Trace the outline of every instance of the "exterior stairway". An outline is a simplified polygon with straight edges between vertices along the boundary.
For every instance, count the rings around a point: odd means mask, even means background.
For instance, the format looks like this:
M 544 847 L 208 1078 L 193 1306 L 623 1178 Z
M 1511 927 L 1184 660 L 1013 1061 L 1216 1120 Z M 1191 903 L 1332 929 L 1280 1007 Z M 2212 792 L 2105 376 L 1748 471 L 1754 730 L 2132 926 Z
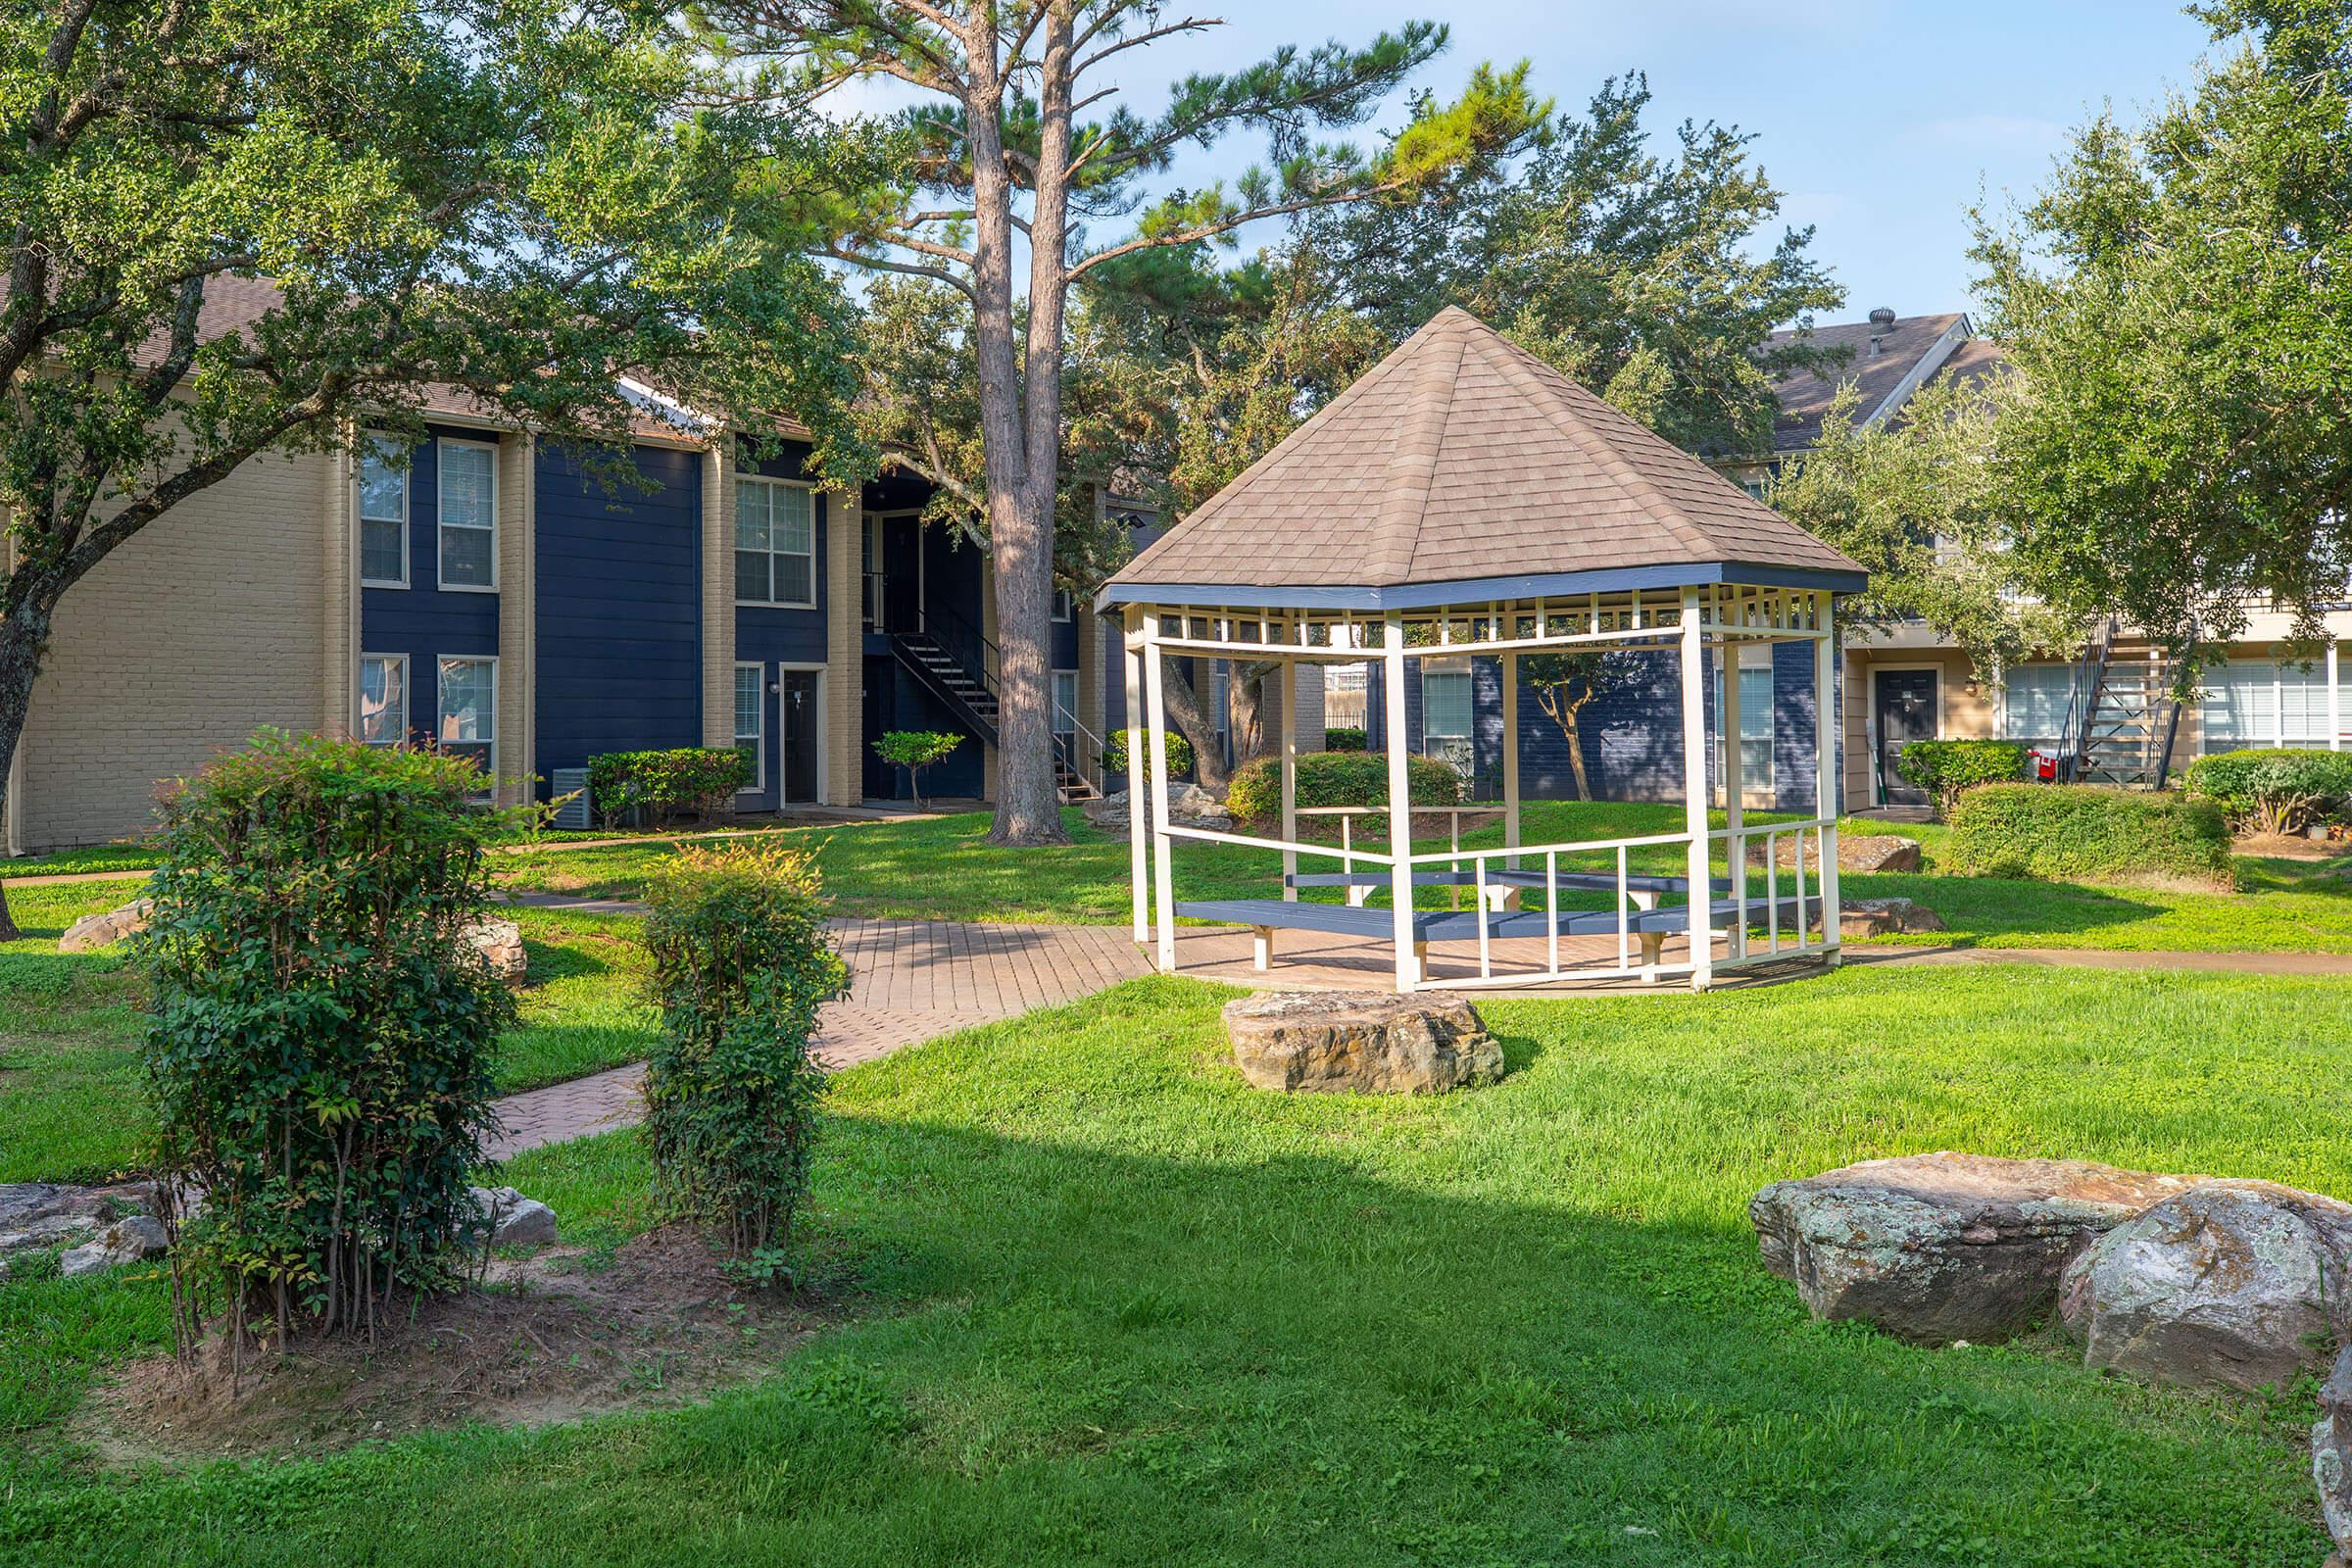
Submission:
M 2116 626 L 2111 620 L 2086 650 L 2069 721 L 2068 775 L 2073 781 L 2148 789 L 2164 789 L 2169 777 L 2182 707 L 2173 692 L 2179 669 L 2177 662 L 2146 646 L 2125 650 L 2115 648 Z
M 1000 704 L 991 682 L 933 635 L 926 632 L 893 633 L 889 637 L 892 654 L 924 688 L 990 747 L 999 746 Z M 1064 805 L 1102 798 L 1100 790 L 1085 772 L 1084 737 L 1074 729 L 1065 732 L 1057 725 L 1054 736 L 1055 779 Z

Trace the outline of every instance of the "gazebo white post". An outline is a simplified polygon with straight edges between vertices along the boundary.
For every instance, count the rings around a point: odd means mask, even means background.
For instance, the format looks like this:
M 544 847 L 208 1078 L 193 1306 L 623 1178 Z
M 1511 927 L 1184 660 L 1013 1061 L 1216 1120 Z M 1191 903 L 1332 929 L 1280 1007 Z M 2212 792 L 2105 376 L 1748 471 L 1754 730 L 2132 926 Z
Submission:
M 1712 895 L 1710 883 L 1708 748 L 1705 683 L 1709 667 L 1701 613 L 1702 596 L 1696 587 L 1683 590 L 1680 654 L 1687 806 L 1689 903 L 1688 931 L 1692 989 L 1705 992 L 1712 984 Z
M 1815 591 L 1819 612 L 1815 633 L 1816 664 L 1815 723 L 1817 752 L 1817 816 L 1825 820 L 1817 868 L 1827 964 L 1837 966 L 1841 960 L 1841 916 L 1837 825 L 1838 799 L 1838 761 L 1840 721 L 1838 701 L 1839 658 L 1836 641 L 1834 596 L 1827 590 Z
M 1287 655 L 1281 659 L 1279 675 L 1282 838 L 1287 846 L 1298 843 L 1297 803 L 1297 662 Z M 1295 882 L 1299 863 L 1297 849 L 1285 849 L 1283 858 L 1285 873 L 1283 895 L 1285 902 L 1298 902 L 1298 892 Z
M 1144 653 L 1149 720 L 1145 756 L 1151 786 L 1153 827 L 1154 883 L 1157 919 L 1157 968 L 1166 974 L 1175 972 L 1175 944 L 1169 801 L 1163 662 L 1157 643 L 1156 606 L 1152 614 L 1147 617 Z
M 1128 749 L 1127 789 L 1130 805 L 1131 868 L 1133 939 L 1140 947 L 1151 938 L 1151 907 L 1148 882 L 1150 875 L 1147 843 L 1148 796 L 1146 767 L 1148 733 L 1143 691 L 1143 644 L 1142 612 L 1131 605 L 1125 610 L 1123 619 L 1123 663 Z
M 1384 740 L 1387 746 L 1389 821 L 1392 861 L 1393 935 L 1397 992 L 1413 992 L 1419 977 L 1415 946 L 1408 759 L 1405 737 L 1405 626 L 1400 612 L 1392 610 L 1385 614 L 1382 664 L 1384 687 Z
M 1505 652 L 1500 661 L 1503 786 L 1505 808 L 1504 840 L 1506 848 L 1516 850 L 1522 842 L 1518 669 L 1518 654 Z M 1505 862 L 1513 871 L 1520 868 L 1520 858 L 1512 854 Z
M 1745 838 L 1743 826 L 1743 763 L 1741 735 L 1740 675 L 1741 639 L 1725 638 L 1722 647 L 1722 679 L 1721 723 L 1726 823 L 1727 867 L 1733 886 L 1735 912 L 1726 938 L 1729 957 L 1745 956 Z

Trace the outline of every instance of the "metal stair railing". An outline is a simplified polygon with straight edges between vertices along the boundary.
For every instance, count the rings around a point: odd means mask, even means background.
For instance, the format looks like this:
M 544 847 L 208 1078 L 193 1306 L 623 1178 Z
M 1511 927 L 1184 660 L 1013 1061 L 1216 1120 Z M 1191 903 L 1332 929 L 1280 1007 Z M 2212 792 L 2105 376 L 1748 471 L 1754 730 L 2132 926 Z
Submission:
M 924 612 L 928 641 L 962 670 L 1002 713 L 1002 652 L 998 644 L 952 608 L 931 605 Z M 1101 795 L 1105 782 L 1101 760 L 1105 744 L 1062 706 L 1050 698 L 1050 716 L 1067 718 L 1072 729 L 1066 734 L 1054 723 L 1052 741 L 1057 769 L 1076 777 Z M 997 722 L 961 702 L 989 745 L 1001 744 Z M 903 634 L 893 634 L 894 647 L 904 639 Z
M 2093 739 L 2093 728 L 2112 643 L 2118 629 L 2116 618 L 2111 615 L 2093 632 L 2070 681 L 2069 706 L 2060 740 L 2060 782 L 2073 783 L 2079 781 L 2089 760 Z

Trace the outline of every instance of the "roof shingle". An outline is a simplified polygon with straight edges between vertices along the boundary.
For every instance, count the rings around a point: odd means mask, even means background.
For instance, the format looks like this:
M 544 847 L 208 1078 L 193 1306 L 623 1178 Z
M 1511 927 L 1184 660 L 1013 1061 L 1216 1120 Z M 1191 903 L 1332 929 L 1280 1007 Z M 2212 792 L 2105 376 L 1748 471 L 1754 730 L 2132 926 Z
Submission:
M 1449 307 L 1110 579 L 1113 588 L 1146 584 L 1370 589 L 1529 575 L 1688 565 L 1741 564 L 1790 571 L 1860 573 L 1854 563 L 1458 308 Z

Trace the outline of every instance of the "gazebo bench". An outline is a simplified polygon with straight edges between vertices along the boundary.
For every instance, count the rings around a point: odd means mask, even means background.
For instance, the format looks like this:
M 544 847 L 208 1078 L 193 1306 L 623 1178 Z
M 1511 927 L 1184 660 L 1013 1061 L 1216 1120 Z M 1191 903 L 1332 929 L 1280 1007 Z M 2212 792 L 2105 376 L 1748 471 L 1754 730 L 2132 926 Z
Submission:
M 1261 971 L 1270 967 L 1273 930 L 1286 928 L 1386 940 L 1394 935 L 1393 911 L 1389 909 L 1266 899 L 1177 902 L 1174 912 L 1183 917 L 1251 927 L 1254 939 L 1253 966 Z M 1487 915 L 1483 922 L 1486 935 L 1493 939 L 1546 937 L 1554 920 L 1560 936 L 1602 936 L 1620 931 L 1620 915 L 1614 911 L 1526 911 Z M 1641 940 L 1643 964 L 1656 965 L 1666 938 L 1690 930 L 1688 908 L 1626 910 L 1622 927 Z M 1415 956 L 1424 959 L 1431 941 L 1476 941 L 1483 921 L 1476 911 L 1415 911 L 1411 923 Z M 1711 906 L 1712 922 L 1718 929 L 1739 914 L 1736 899 L 1716 899 Z M 1779 901 L 1782 921 L 1793 924 L 1798 900 L 1788 896 Z M 1764 918 L 1771 907 L 1764 899 L 1748 902 L 1748 919 Z

